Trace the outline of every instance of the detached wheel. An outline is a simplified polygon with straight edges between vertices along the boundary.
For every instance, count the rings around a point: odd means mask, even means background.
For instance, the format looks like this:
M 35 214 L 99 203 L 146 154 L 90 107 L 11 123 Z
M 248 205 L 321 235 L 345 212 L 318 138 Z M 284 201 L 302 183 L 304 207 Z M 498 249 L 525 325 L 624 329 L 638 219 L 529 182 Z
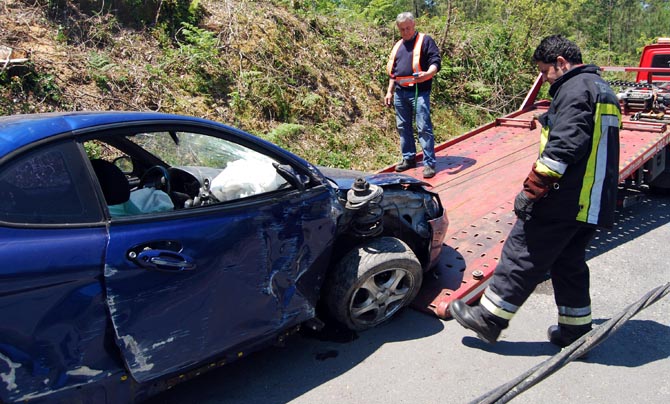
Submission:
M 332 316 L 351 330 L 364 330 L 375 326 L 391 318 L 398 310 L 407 305 L 414 299 L 421 286 L 423 274 L 420 262 L 410 248 L 401 240 L 390 237 L 376 238 L 349 251 L 334 268 L 325 286 L 325 302 Z

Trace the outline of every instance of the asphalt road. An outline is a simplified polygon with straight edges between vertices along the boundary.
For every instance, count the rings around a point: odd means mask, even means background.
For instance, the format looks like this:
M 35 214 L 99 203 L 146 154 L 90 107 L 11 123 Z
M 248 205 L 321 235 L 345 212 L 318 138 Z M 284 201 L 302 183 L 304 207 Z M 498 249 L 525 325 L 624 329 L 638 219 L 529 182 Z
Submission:
M 357 334 L 345 333 L 331 334 L 324 338 L 295 336 L 282 348 L 270 348 L 178 386 L 152 399 L 150 403 L 264 403 L 326 404 L 449 403 L 469 403 L 551 358 L 559 350 L 546 341 L 546 328 L 557 321 L 551 285 L 543 282 L 517 314 L 496 345 L 487 345 L 452 320 L 445 321 L 407 308 L 390 322 L 371 330 Z M 586 360 L 573 361 L 514 398 L 512 403 L 670 403 L 670 294 L 640 312 L 592 350 Z M 670 238 L 670 197 L 648 196 L 640 204 L 619 211 L 616 228 L 611 232 L 600 232 L 588 252 L 591 275 L 592 306 L 595 324 L 602 324 L 654 289 L 670 282 L 669 248 Z

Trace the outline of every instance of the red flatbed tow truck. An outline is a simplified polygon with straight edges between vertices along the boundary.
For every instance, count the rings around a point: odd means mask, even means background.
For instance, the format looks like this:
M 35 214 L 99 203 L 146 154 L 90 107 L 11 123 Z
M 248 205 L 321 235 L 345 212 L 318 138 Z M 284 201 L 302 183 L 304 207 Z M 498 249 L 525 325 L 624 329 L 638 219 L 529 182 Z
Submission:
M 453 300 L 461 299 L 471 303 L 479 299 L 490 279 L 498 262 L 503 244 L 516 218 L 513 212 L 513 202 L 539 153 L 540 126 L 535 117 L 547 111 L 550 101 L 536 99 L 543 82 L 539 75 L 519 110 L 437 146 L 436 150 L 437 168 L 435 177 L 427 180 L 440 195 L 447 211 L 450 223 L 439 262 L 431 276 L 425 277 L 421 291 L 412 304 L 415 309 L 434 314 L 443 319 L 450 318 L 448 306 Z M 636 82 L 610 82 L 614 91 L 618 93 L 623 114 L 623 126 L 620 132 L 620 199 L 622 206 L 627 206 L 641 190 L 653 187 L 670 189 L 670 54 L 670 38 L 663 38 L 643 49 L 639 67 L 602 67 L 603 71 L 636 72 Z M 422 179 L 420 167 L 404 172 Z M 381 171 L 394 171 L 393 165 Z

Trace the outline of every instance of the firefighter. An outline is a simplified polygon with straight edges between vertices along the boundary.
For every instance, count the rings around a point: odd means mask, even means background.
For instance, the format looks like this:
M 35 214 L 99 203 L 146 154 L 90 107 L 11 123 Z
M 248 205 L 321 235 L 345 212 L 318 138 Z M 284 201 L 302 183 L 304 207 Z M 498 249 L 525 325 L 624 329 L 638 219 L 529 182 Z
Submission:
M 439 50 L 433 38 L 428 35 L 416 32 L 414 16 L 408 12 L 403 12 L 396 17 L 396 24 L 402 37 L 394 46 L 390 54 L 387 66 L 387 72 L 390 78 L 385 100 L 386 106 L 395 106 L 396 125 L 400 138 L 400 145 L 403 161 L 396 166 L 396 171 L 400 172 L 416 167 L 416 147 L 414 139 L 413 121 L 416 122 L 419 140 L 423 153 L 423 178 L 430 178 L 434 176 L 436 163 L 434 148 L 434 139 L 433 128 L 430 113 L 430 94 L 433 76 L 438 72 L 441 66 L 441 58 Z
M 592 329 L 588 266 L 586 262 L 586 249 L 598 227 L 608 229 L 613 226 L 618 184 L 620 109 L 616 95 L 601 77 L 597 66 L 582 64 L 581 52 L 577 45 L 561 36 L 555 35 L 544 38 L 535 50 L 533 58 L 544 80 L 550 83 L 549 93 L 553 99 L 547 112 L 538 118 L 542 125 L 539 155 L 514 202 L 517 219 L 503 247 L 500 261 L 478 305 L 471 307 L 459 299 L 451 303 L 450 312 L 460 325 L 476 332 L 479 338 L 489 343 L 495 343 L 501 332 L 540 282 L 550 275 L 558 312 L 558 323 L 549 327 L 548 336 L 551 343 L 564 348 Z

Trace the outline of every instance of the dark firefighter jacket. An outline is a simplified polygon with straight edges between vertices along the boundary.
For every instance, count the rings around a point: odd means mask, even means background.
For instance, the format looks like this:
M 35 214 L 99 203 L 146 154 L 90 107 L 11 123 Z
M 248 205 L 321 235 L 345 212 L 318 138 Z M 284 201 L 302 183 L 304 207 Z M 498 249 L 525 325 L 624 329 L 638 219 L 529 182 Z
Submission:
M 579 65 L 558 78 L 550 87 L 549 93 L 553 98 L 548 111 L 539 118 L 542 128 L 540 155 L 534 169 L 543 175 L 553 177 L 556 183 L 545 197 L 537 201 L 533 207 L 532 218 L 553 220 L 574 220 L 606 228 L 613 227 L 619 171 L 619 129 L 621 125 L 621 114 L 618 99 L 606 82 L 599 76 L 599 67 L 592 65 Z

